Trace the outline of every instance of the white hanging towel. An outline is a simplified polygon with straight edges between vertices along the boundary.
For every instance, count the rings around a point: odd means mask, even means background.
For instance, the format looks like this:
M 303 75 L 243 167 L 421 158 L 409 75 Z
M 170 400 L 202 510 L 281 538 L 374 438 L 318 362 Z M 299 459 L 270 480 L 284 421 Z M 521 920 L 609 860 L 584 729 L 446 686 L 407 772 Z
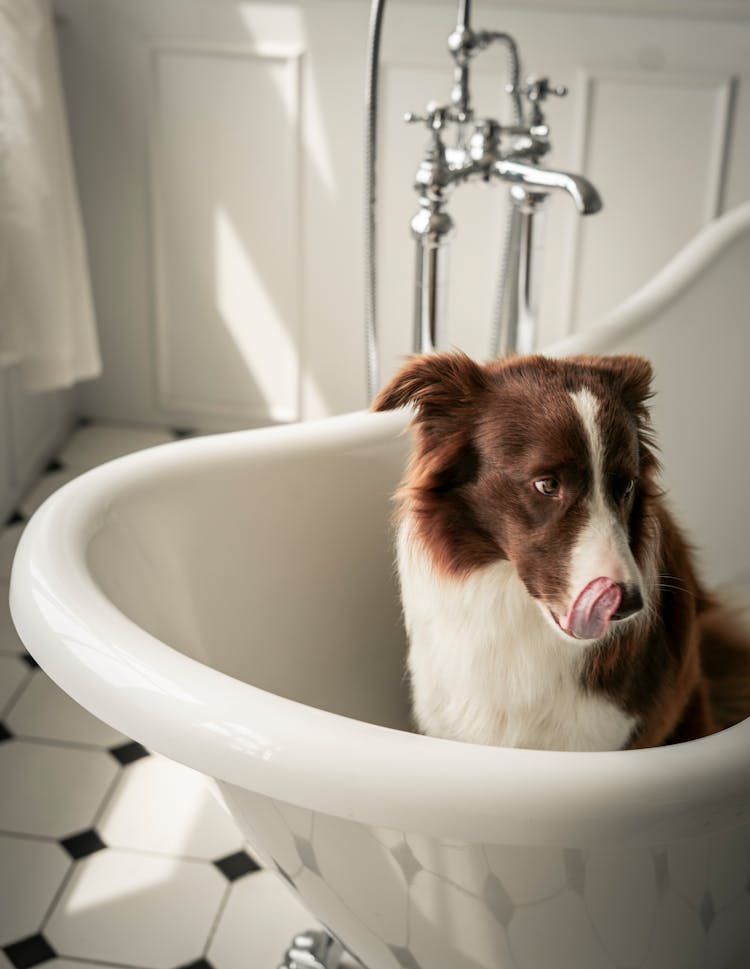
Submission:
M 78 381 L 99 375 L 101 368 L 82 220 L 77 196 L 51 10 L 49 0 L 0 0 L 0 364 L 18 364 L 26 390 L 46 391 L 69 386 Z

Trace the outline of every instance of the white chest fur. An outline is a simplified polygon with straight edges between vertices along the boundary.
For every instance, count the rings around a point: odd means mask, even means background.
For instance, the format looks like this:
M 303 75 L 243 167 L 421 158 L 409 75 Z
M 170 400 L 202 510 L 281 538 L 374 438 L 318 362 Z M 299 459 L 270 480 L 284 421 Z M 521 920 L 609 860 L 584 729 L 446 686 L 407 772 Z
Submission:
M 587 693 L 579 683 L 588 645 L 577 646 L 558 634 L 508 562 L 494 563 L 461 579 L 438 576 L 405 517 L 399 531 L 398 562 L 405 621 L 410 644 L 408 660 L 415 717 L 420 730 L 429 735 L 490 745 L 559 750 L 617 750 L 626 744 L 635 720 L 603 696 Z

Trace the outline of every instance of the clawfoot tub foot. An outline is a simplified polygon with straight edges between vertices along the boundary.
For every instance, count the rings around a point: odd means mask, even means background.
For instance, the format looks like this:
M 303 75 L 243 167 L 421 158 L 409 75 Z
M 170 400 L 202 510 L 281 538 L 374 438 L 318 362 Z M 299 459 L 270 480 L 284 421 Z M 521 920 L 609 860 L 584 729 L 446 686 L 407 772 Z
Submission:
M 343 950 L 341 944 L 326 932 L 317 930 L 309 930 L 301 934 L 295 936 L 290 947 L 286 952 L 284 962 L 278 969 L 340 969 Z

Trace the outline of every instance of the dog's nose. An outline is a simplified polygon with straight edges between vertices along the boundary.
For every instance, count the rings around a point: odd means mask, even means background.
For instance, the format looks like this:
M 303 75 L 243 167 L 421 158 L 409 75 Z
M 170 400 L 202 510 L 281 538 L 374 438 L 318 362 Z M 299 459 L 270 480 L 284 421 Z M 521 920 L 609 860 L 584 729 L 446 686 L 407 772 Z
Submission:
M 615 613 L 613 614 L 612 619 L 617 620 L 623 619 L 633 615 L 640 611 L 644 605 L 640 589 L 636 585 L 617 583 L 621 596 L 621 601 Z

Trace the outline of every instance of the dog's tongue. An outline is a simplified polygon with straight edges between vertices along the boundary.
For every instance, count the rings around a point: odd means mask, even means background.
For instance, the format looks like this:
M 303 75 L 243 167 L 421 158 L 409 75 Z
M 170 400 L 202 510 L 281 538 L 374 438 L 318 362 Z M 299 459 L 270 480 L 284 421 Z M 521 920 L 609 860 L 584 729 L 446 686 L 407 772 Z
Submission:
M 581 639 L 599 639 L 606 633 L 612 616 L 620 605 L 621 593 L 617 584 L 607 577 L 598 577 L 589 582 L 579 594 L 562 624 L 565 631 L 571 635 Z

